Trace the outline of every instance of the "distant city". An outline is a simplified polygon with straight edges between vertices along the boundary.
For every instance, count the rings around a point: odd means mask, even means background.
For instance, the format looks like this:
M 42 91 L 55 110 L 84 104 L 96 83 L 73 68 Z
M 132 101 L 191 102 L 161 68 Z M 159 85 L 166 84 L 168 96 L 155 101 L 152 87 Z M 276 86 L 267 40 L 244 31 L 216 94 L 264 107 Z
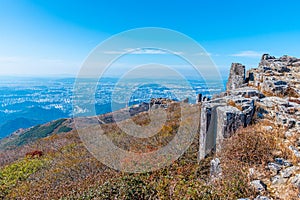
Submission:
M 75 78 L 63 78 L 59 79 L 55 78 L 3 78 L 0 84 L 0 137 L 4 137 L 21 128 L 27 128 L 39 124 L 45 123 L 55 119 L 72 117 L 73 111 L 88 115 L 89 110 L 82 108 L 73 108 L 72 104 L 73 90 Z M 195 80 L 188 80 L 193 90 L 194 94 L 186 94 L 186 89 L 181 87 L 176 80 L 173 81 L 167 80 L 160 85 L 156 84 L 145 84 L 141 86 L 138 85 L 131 95 L 129 101 L 125 103 L 127 93 L 122 92 L 131 89 L 134 82 L 128 82 L 116 86 L 118 78 L 104 78 L 99 81 L 95 93 L 95 109 L 97 115 L 107 113 L 112 111 L 111 104 L 113 94 L 118 93 L 117 98 L 113 97 L 118 103 L 117 110 L 123 107 L 150 101 L 151 98 L 163 97 L 178 100 L 183 100 L 174 95 L 174 91 L 178 94 L 185 94 L 184 98 L 189 98 L 190 103 L 196 103 L 196 94 L 200 93 L 209 97 L 216 93 L 220 93 L 223 89 L 223 85 L 219 83 L 209 83 L 209 87 L 203 81 Z

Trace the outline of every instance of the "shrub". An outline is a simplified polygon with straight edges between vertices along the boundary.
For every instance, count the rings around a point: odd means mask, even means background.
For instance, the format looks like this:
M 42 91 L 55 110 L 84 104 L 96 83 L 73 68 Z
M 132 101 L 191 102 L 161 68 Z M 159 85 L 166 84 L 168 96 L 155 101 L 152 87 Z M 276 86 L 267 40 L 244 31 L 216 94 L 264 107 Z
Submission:
M 143 174 L 142 176 L 132 174 L 128 174 L 120 177 L 112 178 L 108 180 L 100 186 L 98 187 L 91 188 L 79 195 L 75 195 L 67 197 L 61 198 L 64 199 L 119 199 L 128 200 L 151 199 L 157 199 L 157 193 L 155 189 L 145 182 L 145 178 Z
M 31 158 L 37 157 L 41 157 L 43 154 L 43 152 L 38 150 L 37 150 L 30 152 L 26 153 L 26 155 L 24 156 Z
M 26 158 L 21 160 L 20 160 L 11 164 L 6 166 L 0 170 L 0 197 L 2 198 L 6 196 L 10 191 L 13 187 L 17 185 L 18 181 L 21 181 L 26 180 L 29 176 L 37 171 L 42 167 L 43 167 L 47 160 L 43 159 L 35 158 L 32 159 Z
M 63 126 L 59 128 L 57 132 L 57 133 L 68 132 L 72 130 L 72 128 L 65 126 Z

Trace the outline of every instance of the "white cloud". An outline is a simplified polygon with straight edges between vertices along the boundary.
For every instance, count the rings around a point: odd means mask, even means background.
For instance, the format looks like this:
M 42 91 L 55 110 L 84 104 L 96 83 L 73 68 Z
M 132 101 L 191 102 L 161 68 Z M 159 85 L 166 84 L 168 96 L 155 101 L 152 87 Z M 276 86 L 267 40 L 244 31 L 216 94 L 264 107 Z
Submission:
M 260 52 L 252 51 L 248 50 L 250 51 L 242 51 L 238 53 L 230 55 L 230 56 L 235 57 L 253 57 L 251 58 L 261 57 L 262 53 Z
M 107 51 L 103 53 L 108 54 L 134 54 L 138 55 L 147 54 L 152 54 L 156 55 L 163 54 L 171 54 L 180 55 L 184 53 L 180 52 L 170 52 L 158 49 L 144 48 L 139 48 L 137 49 L 125 49 L 122 51 Z

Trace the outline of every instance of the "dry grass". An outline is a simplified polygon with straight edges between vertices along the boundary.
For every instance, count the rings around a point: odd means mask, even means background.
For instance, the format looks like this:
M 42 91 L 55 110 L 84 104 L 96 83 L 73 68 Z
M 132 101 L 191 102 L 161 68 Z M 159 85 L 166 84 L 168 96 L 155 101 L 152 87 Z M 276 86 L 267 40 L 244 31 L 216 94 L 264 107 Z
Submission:
M 239 161 L 248 165 L 263 165 L 271 161 L 273 161 L 275 154 L 282 154 L 277 156 L 287 157 L 287 150 L 282 145 L 283 131 L 280 129 L 275 127 L 270 131 L 266 131 L 261 127 L 268 125 L 270 127 L 271 123 L 267 121 L 242 129 L 238 130 L 234 135 L 225 142 L 223 151 L 222 152 L 222 157 L 225 157 L 226 159 Z M 280 150 L 280 153 L 276 152 Z
M 286 92 L 286 96 L 290 97 L 299 98 L 300 96 L 300 94 L 296 92 L 297 91 L 293 88 L 289 86 Z
M 218 183 L 221 188 L 227 187 L 225 186 L 235 181 L 235 177 L 239 177 L 237 182 L 243 185 L 247 183 L 249 187 L 244 186 L 243 194 L 248 194 L 248 197 L 254 198 L 257 194 L 249 186 L 249 181 L 256 179 L 262 179 L 267 185 L 271 189 L 264 193 L 264 194 L 275 199 L 283 199 L 288 196 L 288 199 L 292 199 L 296 196 L 295 189 L 290 186 L 291 185 L 282 186 L 282 191 L 286 191 L 289 193 L 283 198 L 282 196 L 282 192 L 278 193 L 279 190 L 270 183 L 271 172 L 264 167 L 270 162 L 274 162 L 274 157 L 281 157 L 289 160 L 296 164 L 300 160 L 292 160 L 295 158 L 291 155 L 290 151 L 284 143 L 284 134 L 285 130 L 275 126 L 271 121 L 265 120 L 252 126 L 238 130 L 236 134 L 224 141 L 224 145 L 222 151 L 218 156 L 220 157 L 222 165 L 223 173 L 222 177 Z M 249 171 L 250 167 L 255 170 L 255 175 L 250 176 Z M 271 126 L 274 128 L 268 131 L 263 128 L 265 126 Z M 236 189 L 230 192 L 230 194 L 239 191 L 238 186 Z
M 249 186 L 250 180 L 248 172 L 250 167 L 255 167 L 264 170 L 264 166 L 276 156 L 287 158 L 289 153 L 281 142 L 284 134 L 276 127 L 270 132 L 263 130 L 260 126 L 272 125 L 269 120 L 240 130 L 230 138 L 226 139 L 221 153 L 217 155 L 221 160 L 222 168 L 222 177 L 211 183 L 209 173 L 211 156 L 197 163 L 197 154 L 199 146 L 199 134 L 194 140 L 188 150 L 172 165 L 150 173 L 134 174 L 122 173 L 108 168 L 96 160 L 84 147 L 75 131 L 67 134 L 56 135 L 37 141 L 35 145 L 38 145 L 50 162 L 49 166 L 40 170 L 27 179 L 17 184 L 6 198 L 23 199 L 58 199 L 62 197 L 66 199 L 168 199 L 235 199 L 255 196 L 256 194 Z M 114 142 L 122 148 L 126 149 L 146 151 L 153 146 L 162 145 L 169 141 L 176 132 L 180 111 L 176 106 L 169 110 L 168 119 L 163 129 L 155 136 L 146 141 L 129 138 L 113 124 L 106 124 L 104 129 Z M 141 125 L 146 125 L 149 117 L 143 113 L 134 119 Z
M 237 104 L 232 100 L 229 100 L 227 103 L 228 105 L 236 108 L 240 110 L 241 112 L 242 110 L 242 106 Z
M 275 146 L 275 140 L 268 141 L 269 137 L 265 137 L 261 132 L 256 131 L 255 127 L 249 127 L 245 129 L 240 129 L 237 133 L 230 138 L 224 141 L 222 150 L 218 156 L 220 158 L 222 166 L 222 175 L 221 179 L 216 182 L 217 186 L 220 190 L 227 191 L 227 195 L 225 199 L 232 199 L 239 194 L 239 196 L 250 197 L 255 197 L 255 192 L 250 188 L 250 184 L 249 171 L 250 167 L 254 165 L 260 165 L 262 166 L 272 159 L 272 151 Z

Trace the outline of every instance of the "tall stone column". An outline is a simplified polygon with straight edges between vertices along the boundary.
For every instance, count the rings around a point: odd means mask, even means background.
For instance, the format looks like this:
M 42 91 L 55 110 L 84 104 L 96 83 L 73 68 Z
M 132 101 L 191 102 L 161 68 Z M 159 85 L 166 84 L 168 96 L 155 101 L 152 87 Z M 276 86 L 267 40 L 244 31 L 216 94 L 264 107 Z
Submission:
M 227 83 L 226 88 L 227 91 L 239 88 L 245 83 L 245 66 L 239 63 L 232 63 L 229 76 Z

